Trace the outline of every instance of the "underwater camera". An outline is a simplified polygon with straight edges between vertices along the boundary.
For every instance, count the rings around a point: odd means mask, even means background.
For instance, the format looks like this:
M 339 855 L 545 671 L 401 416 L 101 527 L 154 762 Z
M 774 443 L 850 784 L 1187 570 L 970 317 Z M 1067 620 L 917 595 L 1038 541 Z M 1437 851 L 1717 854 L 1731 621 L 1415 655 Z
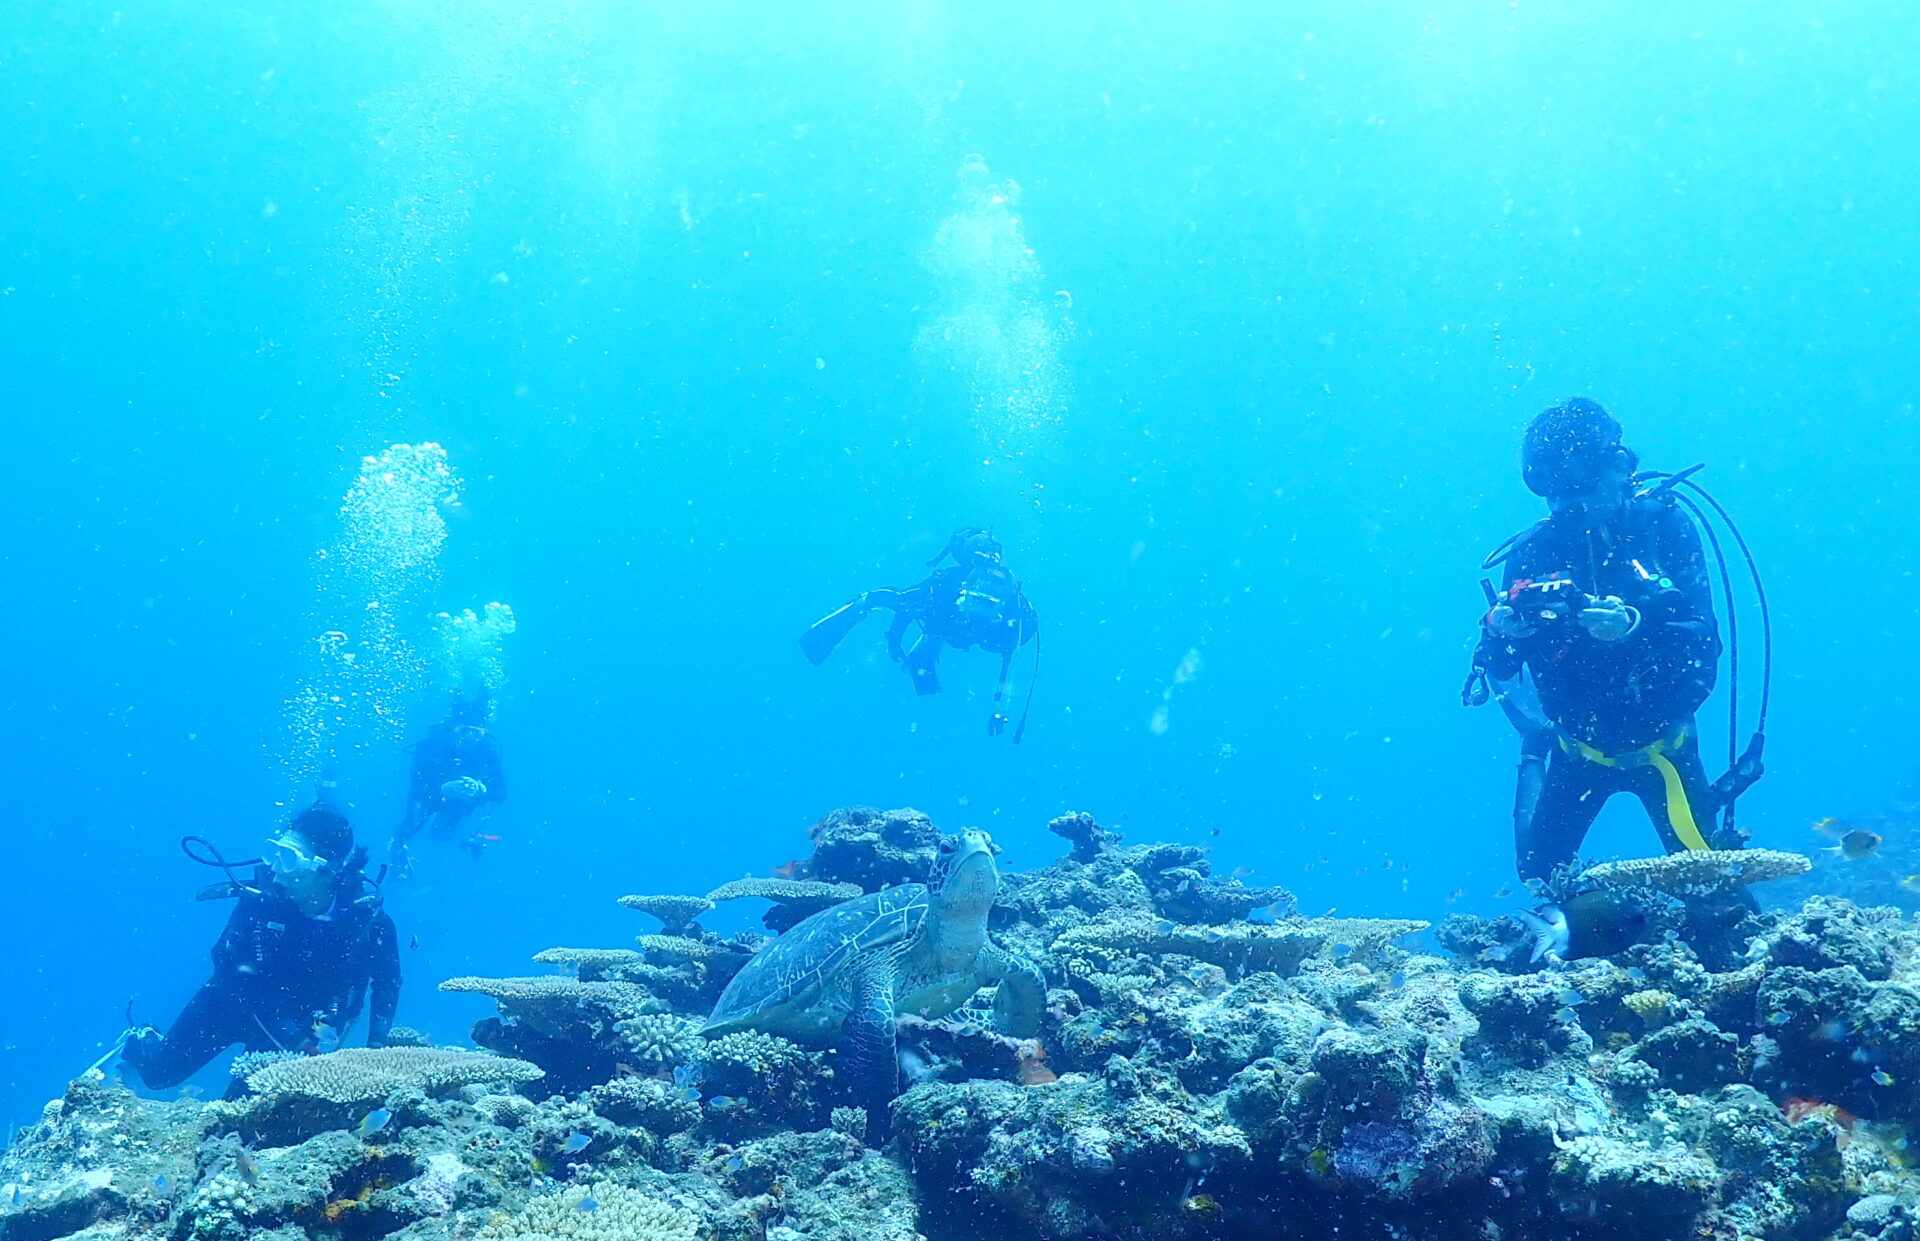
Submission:
M 1508 603 L 1532 623 L 1549 626 L 1568 620 L 1590 604 L 1589 596 L 1577 589 L 1573 581 L 1565 576 L 1545 579 L 1515 582 L 1508 592 Z

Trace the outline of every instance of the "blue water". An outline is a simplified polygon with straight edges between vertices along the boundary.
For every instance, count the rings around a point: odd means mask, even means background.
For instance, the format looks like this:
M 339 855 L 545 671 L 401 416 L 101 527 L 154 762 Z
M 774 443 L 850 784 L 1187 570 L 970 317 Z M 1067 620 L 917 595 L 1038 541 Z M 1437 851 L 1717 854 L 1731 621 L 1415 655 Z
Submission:
M 163 1024 L 198 983 L 226 907 L 190 902 L 209 875 L 176 849 L 188 831 L 247 853 L 291 796 L 286 713 L 320 629 L 315 553 L 341 539 L 341 503 L 365 453 L 432 440 L 464 480 L 430 592 L 396 622 L 422 635 L 430 612 L 508 601 L 517 615 L 497 717 L 513 788 L 484 861 L 434 849 L 388 902 L 410 947 L 401 1020 L 455 1040 L 485 1006 L 431 990 L 449 974 L 515 972 L 551 944 L 621 944 L 642 927 L 612 899 L 630 891 L 694 890 L 804 854 L 806 826 L 841 804 L 916 805 L 947 827 L 985 826 L 1022 866 L 1056 854 L 1047 818 L 1083 808 L 1139 839 L 1198 841 L 1319 910 L 1423 916 L 1508 907 L 1511 736 L 1496 713 L 1458 707 L 1485 549 L 1539 514 L 1516 472 L 1518 430 L 1535 410 L 1576 393 L 1606 402 L 1650 466 L 1700 462 L 1764 563 L 1779 629 L 1770 775 L 1742 806 L 1759 843 L 1809 848 L 1811 819 L 1871 810 L 1912 792 L 1915 418 L 1920 14 L 1892 5 L 1593 4 L 704 4 L 665 12 L 594 2 L 286 6 L 68 2 L 0 12 L 0 322 L 6 675 L 0 683 L 7 830 L 0 1117 L 25 1121 L 136 1014 Z M 821 670 L 793 646 L 803 626 L 863 587 L 912 582 L 955 526 L 992 523 L 1041 614 L 1045 652 L 1025 744 L 985 736 L 991 660 L 949 655 L 942 697 L 916 701 L 870 624 Z M 398 815 L 406 762 L 398 740 L 340 733 L 334 760 L 362 838 L 377 846 Z M 1619 805 L 1590 842 L 1595 855 L 1648 852 L 1650 829 Z M 399 704 L 417 737 L 443 701 L 422 673 Z M 1720 702 L 1705 712 L 1709 755 L 1725 746 Z

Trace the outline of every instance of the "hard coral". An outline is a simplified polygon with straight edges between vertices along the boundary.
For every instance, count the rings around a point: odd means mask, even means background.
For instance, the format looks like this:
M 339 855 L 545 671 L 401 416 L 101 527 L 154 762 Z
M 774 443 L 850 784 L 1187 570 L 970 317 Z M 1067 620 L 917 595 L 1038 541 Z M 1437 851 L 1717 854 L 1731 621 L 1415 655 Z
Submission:
M 649 1071 L 662 1070 L 688 1062 L 700 1048 L 697 1023 L 669 1014 L 642 1015 L 619 1023 L 614 1027 L 625 1039 L 633 1064 Z
M 1052 819 L 1048 825 L 1048 831 L 1065 839 L 1072 845 L 1069 856 L 1072 861 L 1083 864 L 1090 863 L 1123 839 L 1122 834 L 1105 828 L 1098 824 L 1092 815 L 1084 812 L 1075 812 Z
M 481 994 L 495 1000 L 502 1012 L 548 1037 L 573 1038 L 650 1010 L 651 997 L 646 988 L 626 982 L 584 980 L 559 975 L 516 978 L 459 977 L 441 982 L 440 991 Z
M 609 1180 L 598 1180 L 565 1186 L 529 1200 L 517 1213 L 496 1215 L 477 1235 L 490 1241 L 546 1241 L 563 1238 L 569 1241 L 697 1241 L 702 1225 L 697 1215 Z
M 618 902 L 621 906 L 651 915 L 661 921 L 663 934 L 674 935 L 681 934 L 693 927 L 695 920 L 714 909 L 713 902 L 703 897 L 677 894 L 631 895 L 619 897 Z
M 766 898 L 774 903 L 762 915 L 763 926 L 777 934 L 789 930 L 807 917 L 862 894 L 859 886 L 849 883 L 829 883 L 804 879 L 748 877 L 723 885 L 707 895 L 716 902 L 753 897 Z
M 1673 896 L 1684 897 L 1799 875 L 1811 869 L 1811 861 L 1803 855 L 1766 849 L 1743 850 L 1685 851 L 1654 858 L 1630 859 L 1600 864 L 1585 871 L 1582 877 L 1589 882 L 1609 886 L 1649 887 Z
M 303 1097 L 341 1104 L 378 1101 L 399 1090 L 415 1089 L 431 1095 L 470 1085 L 508 1085 L 532 1081 L 544 1075 L 540 1067 L 525 1061 L 479 1053 L 409 1047 L 346 1049 L 318 1056 L 274 1062 L 253 1072 L 246 1080 L 253 1091 L 267 1097 Z
M 865 892 L 909 882 L 924 882 L 931 872 L 942 834 L 928 816 L 911 809 L 882 811 L 868 807 L 854 807 L 833 812 L 816 824 L 809 833 L 814 846 L 813 855 L 796 868 L 796 877 L 856 885 Z

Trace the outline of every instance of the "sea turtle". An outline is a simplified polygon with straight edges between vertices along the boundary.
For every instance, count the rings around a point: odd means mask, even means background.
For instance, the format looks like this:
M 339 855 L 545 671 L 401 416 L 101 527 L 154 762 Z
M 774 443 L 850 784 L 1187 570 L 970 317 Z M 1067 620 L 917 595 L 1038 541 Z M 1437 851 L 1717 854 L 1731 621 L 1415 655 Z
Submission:
M 783 1036 L 804 1044 L 840 1047 L 857 1094 L 866 1102 L 889 1100 L 897 1087 L 896 1018 L 904 1013 L 935 1019 L 955 1011 L 983 987 L 998 983 L 993 1024 L 1001 1033 L 1025 1039 L 1037 1031 L 1044 1003 L 1044 982 L 1037 968 L 988 941 L 986 924 L 999 881 L 988 835 L 968 830 L 943 840 L 930 884 L 908 883 L 845 901 L 807 917 L 749 959 L 723 993 L 702 1032 L 711 1037 L 751 1029 Z

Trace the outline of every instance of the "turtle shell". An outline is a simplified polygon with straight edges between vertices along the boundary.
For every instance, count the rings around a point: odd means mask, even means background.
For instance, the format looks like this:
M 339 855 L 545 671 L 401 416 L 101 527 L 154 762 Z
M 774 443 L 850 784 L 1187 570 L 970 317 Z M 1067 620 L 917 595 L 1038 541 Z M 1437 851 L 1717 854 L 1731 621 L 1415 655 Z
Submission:
M 851 967 L 861 956 L 905 942 L 921 928 L 929 909 L 929 891 L 924 884 L 906 884 L 842 902 L 804 919 L 753 956 L 728 984 L 705 1026 L 706 1032 L 780 1024 L 777 1014 L 801 1017 L 817 1006 L 837 1007 L 849 987 Z M 816 1014 L 834 1020 L 843 1014 Z

